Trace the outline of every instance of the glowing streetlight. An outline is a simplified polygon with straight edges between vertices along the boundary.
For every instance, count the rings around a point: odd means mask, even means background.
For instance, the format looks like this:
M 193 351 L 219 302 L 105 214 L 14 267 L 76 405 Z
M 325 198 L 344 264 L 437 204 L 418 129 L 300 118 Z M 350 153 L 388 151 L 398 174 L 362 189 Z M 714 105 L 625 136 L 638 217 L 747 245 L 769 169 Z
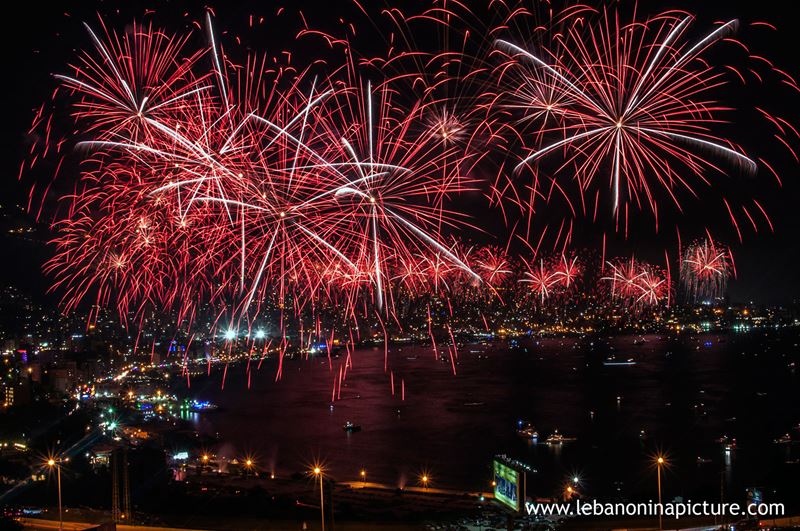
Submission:
M 55 467 L 57 474 L 57 486 L 58 498 L 59 520 L 59 531 L 63 531 L 63 521 L 62 504 L 61 481 L 61 467 L 58 461 L 52 457 L 47 460 L 47 464 L 51 469 Z
M 245 472 L 245 476 L 246 476 L 250 473 L 252 473 L 255 465 L 255 463 L 251 458 L 247 458 L 244 462 Z
M 427 474 L 423 474 L 420 478 L 424 488 L 427 489 L 429 480 L 429 476 L 428 478 Z
M 657 482 L 658 492 L 659 514 L 659 530 L 663 529 L 662 502 L 661 470 L 666 461 L 663 456 L 659 455 L 656 460 L 657 470 Z
M 360 472 L 360 478 L 361 476 L 363 486 L 365 486 L 366 478 L 366 472 L 363 468 Z
M 322 531 L 326 530 L 325 529 L 324 504 L 324 500 L 323 477 L 322 470 L 319 466 L 315 466 L 313 469 L 314 476 L 319 478 L 320 486 L 320 499 L 321 521 L 321 527 Z

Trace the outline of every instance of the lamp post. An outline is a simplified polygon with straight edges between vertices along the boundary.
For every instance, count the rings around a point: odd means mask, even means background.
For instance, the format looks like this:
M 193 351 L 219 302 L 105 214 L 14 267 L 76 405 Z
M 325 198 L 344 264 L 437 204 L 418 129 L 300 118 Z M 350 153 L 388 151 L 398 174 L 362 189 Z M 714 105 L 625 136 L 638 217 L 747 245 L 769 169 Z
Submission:
M 322 470 L 319 466 L 315 466 L 313 470 L 314 475 L 319 478 L 320 486 L 320 499 L 321 521 L 321 527 L 322 531 L 326 530 L 325 529 L 324 501 L 323 477 Z
M 427 490 L 428 484 L 429 479 L 427 475 L 422 475 L 421 480 L 423 484 L 424 489 Z
M 59 531 L 63 531 L 63 520 L 62 505 L 61 482 L 61 475 L 60 473 L 61 467 L 59 463 L 56 459 L 50 458 L 47 463 L 51 470 L 55 467 L 57 475 L 58 508 L 59 512 Z
M 658 456 L 656 460 L 657 468 L 657 482 L 658 492 L 659 514 L 659 530 L 663 529 L 663 514 L 662 498 L 661 475 L 661 469 L 665 462 L 665 460 L 662 456 Z
M 362 481 L 362 488 L 365 487 L 366 479 L 366 472 L 363 468 L 360 472 L 360 474 Z

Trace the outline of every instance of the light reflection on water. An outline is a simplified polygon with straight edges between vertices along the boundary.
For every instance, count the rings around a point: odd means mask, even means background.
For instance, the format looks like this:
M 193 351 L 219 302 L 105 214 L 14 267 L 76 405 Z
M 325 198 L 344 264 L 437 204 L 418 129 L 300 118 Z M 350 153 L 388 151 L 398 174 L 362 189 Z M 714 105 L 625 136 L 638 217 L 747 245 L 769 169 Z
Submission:
M 325 357 L 305 361 L 285 360 L 283 380 L 274 382 L 274 360 L 265 361 L 261 370 L 253 374 L 249 391 L 243 367 L 230 367 L 224 391 L 220 391 L 221 369 L 206 380 L 192 382 L 192 394 L 219 404 L 220 411 L 188 415 L 198 430 L 218 434 L 238 451 L 253 452 L 280 475 L 304 470 L 311 462 L 322 459 L 332 478 L 357 481 L 360 469 L 367 469 L 370 480 L 399 485 L 415 484 L 423 470 L 430 471 L 432 484 L 478 490 L 489 489 L 491 457 L 501 452 L 526 461 L 539 471 L 529 482 L 529 493 L 546 497 L 560 491 L 564 479 L 580 472 L 586 495 L 605 497 L 617 491 L 630 498 L 651 496 L 656 484 L 652 456 L 666 451 L 670 465 L 664 477 L 668 496 L 719 496 L 721 481 L 726 492 L 742 492 L 748 486 L 774 487 L 787 492 L 799 445 L 776 445 L 772 440 L 797 425 L 800 387 L 787 363 L 797 360 L 796 337 L 771 338 L 706 336 L 677 343 L 649 336 L 644 344 L 634 345 L 632 336 L 612 339 L 618 356 L 636 356 L 636 366 L 604 367 L 601 363 L 607 352 L 573 338 L 522 342 L 522 348 L 510 351 L 500 344 L 461 347 L 455 377 L 448 360 L 437 360 L 429 347 L 394 347 L 389 362 L 396 383 L 405 383 L 405 401 L 391 393 L 390 374 L 383 372 L 383 348 L 357 350 L 338 400 L 330 407 L 332 387 L 344 358 L 334 358 L 332 368 Z M 518 418 L 533 422 L 540 434 L 540 444 L 532 444 L 514 433 Z M 553 447 L 541 443 L 555 429 L 578 440 Z M 737 449 L 727 455 L 715 440 L 724 434 L 738 439 Z M 346 433 L 342 427 L 348 420 L 362 426 L 362 432 Z

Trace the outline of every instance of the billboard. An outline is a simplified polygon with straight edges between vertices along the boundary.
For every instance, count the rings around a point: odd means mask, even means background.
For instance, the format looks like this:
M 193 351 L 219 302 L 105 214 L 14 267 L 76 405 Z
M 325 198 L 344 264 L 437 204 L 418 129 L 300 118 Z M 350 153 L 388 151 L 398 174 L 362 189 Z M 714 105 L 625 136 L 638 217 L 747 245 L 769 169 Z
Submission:
M 521 491 L 521 473 L 516 469 L 504 463 L 497 459 L 493 461 L 494 479 L 494 496 L 497 501 L 514 511 L 520 512 L 522 508 Z

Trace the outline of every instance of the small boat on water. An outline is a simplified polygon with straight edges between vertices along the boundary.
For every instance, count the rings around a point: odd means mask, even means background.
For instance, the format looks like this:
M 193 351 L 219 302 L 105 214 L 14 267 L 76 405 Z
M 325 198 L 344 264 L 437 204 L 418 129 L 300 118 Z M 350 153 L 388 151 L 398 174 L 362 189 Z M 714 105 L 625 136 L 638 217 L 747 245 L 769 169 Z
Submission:
M 350 421 L 347 421 L 343 427 L 343 431 L 350 433 L 357 432 L 361 431 L 361 426 L 357 425 Z
M 605 366 L 632 366 L 637 364 L 636 360 L 633 358 L 622 359 L 618 358 L 614 355 L 609 355 L 611 356 L 606 357 L 602 364 Z
M 545 440 L 546 444 L 553 445 L 559 445 L 577 440 L 576 438 L 564 436 L 563 434 L 559 433 L 557 429 Z
M 532 440 L 538 440 L 539 435 L 537 430 L 535 428 L 531 423 L 523 423 L 517 430 L 517 435 L 525 439 Z
M 729 438 L 726 434 L 721 436 L 714 441 L 722 445 L 724 452 L 729 453 L 737 449 L 737 442 L 735 438 Z
M 793 442 L 790 434 L 788 433 L 787 433 L 774 440 L 775 445 L 776 444 L 790 444 Z

